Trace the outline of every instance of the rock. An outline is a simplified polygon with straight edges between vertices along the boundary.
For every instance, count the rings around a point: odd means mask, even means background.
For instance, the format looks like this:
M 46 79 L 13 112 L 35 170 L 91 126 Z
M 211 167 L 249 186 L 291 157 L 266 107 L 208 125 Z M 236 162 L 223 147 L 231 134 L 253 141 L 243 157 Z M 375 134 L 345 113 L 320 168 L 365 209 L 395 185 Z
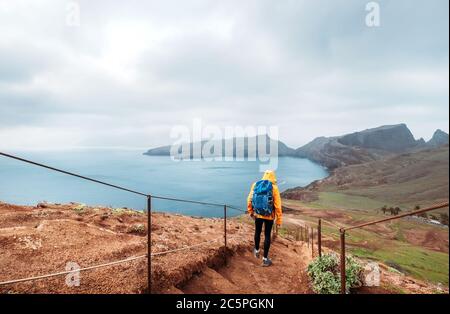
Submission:
M 378 263 L 374 262 L 369 262 L 371 263 L 367 263 L 364 267 L 363 274 L 363 285 L 365 286 L 372 287 L 376 287 L 380 286 L 380 280 L 381 274 L 380 269 Z
M 449 134 L 448 134 L 443 131 L 439 129 L 434 132 L 433 136 L 426 144 L 427 147 L 434 148 L 449 144 Z
M 345 135 L 339 138 L 338 142 L 344 145 L 351 146 L 355 146 L 370 149 L 377 149 L 385 151 L 398 153 L 414 147 L 418 145 L 418 143 L 411 132 L 405 124 L 400 124 L 398 125 L 393 125 L 383 126 L 372 129 L 368 129 L 363 131 Z
M 296 156 L 310 159 L 332 170 L 341 166 L 357 164 L 376 160 L 395 153 L 401 153 L 423 146 L 423 140 L 415 140 L 411 132 L 405 124 L 399 124 L 397 125 L 388 125 L 340 136 L 332 137 L 319 137 L 296 150 Z

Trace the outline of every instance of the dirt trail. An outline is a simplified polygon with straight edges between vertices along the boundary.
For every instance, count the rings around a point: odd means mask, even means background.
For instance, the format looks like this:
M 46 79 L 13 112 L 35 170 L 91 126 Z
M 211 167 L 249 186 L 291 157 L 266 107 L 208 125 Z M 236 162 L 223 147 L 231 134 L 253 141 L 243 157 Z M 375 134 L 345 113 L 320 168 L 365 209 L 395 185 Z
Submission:
M 307 251 L 304 243 L 291 241 L 281 238 L 277 238 L 272 245 L 270 253 L 273 263 L 272 267 L 261 267 L 262 262 L 254 257 L 250 249 L 242 250 L 238 252 L 228 260 L 227 264 L 218 269 L 209 268 L 205 268 L 200 274 L 195 276 L 179 289 L 185 293 L 195 293 L 199 294 L 212 293 L 237 293 L 250 294 L 255 293 L 262 294 L 269 293 L 298 294 L 311 293 L 306 272 L 306 266 L 311 259 L 309 254 L 304 253 Z

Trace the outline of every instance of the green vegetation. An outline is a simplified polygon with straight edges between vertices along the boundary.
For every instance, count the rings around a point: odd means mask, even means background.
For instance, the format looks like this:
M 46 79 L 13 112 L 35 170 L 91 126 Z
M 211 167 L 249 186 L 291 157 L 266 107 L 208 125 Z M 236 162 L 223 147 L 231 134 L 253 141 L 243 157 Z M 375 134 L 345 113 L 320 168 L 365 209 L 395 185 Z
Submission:
M 449 224 L 449 215 L 446 213 L 440 213 L 440 219 L 438 219 L 442 222 L 441 223 L 448 226 Z
M 348 251 L 352 254 L 358 257 L 380 261 L 404 273 L 420 279 L 436 283 L 449 284 L 449 256 L 447 252 L 439 252 L 409 243 L 405 237 L 405 232 L 413 230 L 420 231 L 431 229 L 431 226 L 420 226 L 407 221 L 396 221 L 389 224 L 392 233 L 389 237 L 364 229 L 356 229 L 347 233 L 347 241 Z M 448 230 L 440 230 L 446 233 L 448 238 Z
M 346 195 L 366 198 L 370 202 L 374 201 L 383 203 L 371 208 L 380 208 L 385 205 L 411 210 L 418 206 L 425 207 L 439 201 L 448 200 L 449 194 L 448 190 L 449 182 L 448 176 L 449 170 L 449 146 L 432 150 L 400 155 L 387 159 L 339 168 L 334 174 L 320 185 L 319 192 L 335 192 Z M 353 206 L 351 201 L 348 206 Z M 439 212 L 446 212 L 444 209 Z M 338 204 L 342 207 L 343 203 Z
M 338 192 L 319 192 L 318 195 L 319 199 L 307 204 L 307 206 L 311 206 L 317 208 L 342 208 L 358 210 L 372 210 L 380 208 L 384 205 L 384 202 L 371 199 L 367 197 L 351 195 Z
M 316 293 L 323 294 L 336 294 L 340 292 L 340 282 L 339 261 L 336 254 L 325 254 L 315 259 L 308 266 L 307 272 L 313 283 L 313 289 Z M 362 272 L 362 266 L 354 260 L 351 256 L 346 256 L 346 283 L 347 293 L 349 293 L 351 288 L 360 287 L 362 282 L 361 278 Z
M 427 280 L 436 283 L 441 283 L 448 286 L 449 280 L 449 258 L 447 253 L 437 252 L 429 250 L 419 247 L 410 245 L 406 243 L 397 243 L 396 247 L 388 246 L 373 250 L 362 248 L 351 248 L 351 253 L 358 257 L 378 260 L 383 262 L 389 266 L 398 270 L 401 272 L 423 280 Z
M 285 236 L 289 235 L 289 230 L 287 228 L 283 227 L 281 227 L 280 229 L 279 227 L 278 234 L 278 235 L 282 237 L 287 237 Z
M 448 239 L 448 229 L 434 226 L 406 219 L 399 219 L 387 223 L 376 225 L 376 228 L 355 229 L 348 232 L 346 237 L 347 251 L 355 256 L 384 263 L 406 274 L 419 279 L 435 283 L 441 283 L 448 286 L 449 282 L 449 257 L 445 247 L 445 239 Z M 330 210 L 328 206 L 319 205 L 313 206 L 309 203 L 293 200 L 282 200 L 285 206 L 293 208 L 308 208 L 313 209 L 313 213 L 298 214 L 298 218 L 312 224 L 317 224 L 317 218 L 313 216 L 315 210 L 319 213 L 328 211 L 337 214 L 342 213 L 344 217 L 324 218 L 338 225 L 353 225 L 378 219 L 385 217 L 381 209 L 383 205 L 379 207 L 380 211 L 366 210 Z M 420 244 L 410 243 L 408 237 L 415 234 L 424 236 L 429 231 L 440 236 L 434 240 L 441 247 L 440 251 L 425 247 Z M 322 236 L 332 240 L 334 249 L 338 251 L 339 243 L 339 229 L 323 222 L 322 227 Z M 441 216 L 433 211 L 429 215 Z
M 125 214 L 131 214 L 140 213 L 140 212 L 126 208 L 114 208 L 113 210 L 112 208 L 112 213 L 116 215 Z
M 144 234 L 146 233 L 145 228 L 146 227 L 142 224 L 136 224 L 131 227 L 131 232 L 134 233 L 140 234 Z
M 73 209 L 76 213 L 80 214 L 84 212 L 87 206 L 84 204 L 79 204 L 75 206 L 74 205 Z
M 310 202 L 299 201 L 294 199 L 284 200 L 284 205 L 291 208 L 308 209 L 304 214 L 298 214 L 301 219 L 315 224 L 319 216 L 339 226 L 355 225 L 408 211 L 423 208 L 435 203 L 448 200 L 449 147 L 445 146 L 437 149 L 403 154 L 376 161 L 337 168 L 331 176 L 309 187 L 289 193 L 292 198 L 310 200 Z M 449 284 L 448 229 L 431 225 L 415 220 L 405 218 L 386 223 L 370 226 L 363 229 L 354 229 L 347 233 L 347 250 L 356 256 L 382 262 L 402 272 L 417 278 L 435 283 Z M 449 208 L 443 208 L 420 215 L 424 218 L 436 220 L 448 225 Z M 324 224 L 322 234 L 328 239 L 335 250 L 339 247 L 339 235 L 336 227 Z

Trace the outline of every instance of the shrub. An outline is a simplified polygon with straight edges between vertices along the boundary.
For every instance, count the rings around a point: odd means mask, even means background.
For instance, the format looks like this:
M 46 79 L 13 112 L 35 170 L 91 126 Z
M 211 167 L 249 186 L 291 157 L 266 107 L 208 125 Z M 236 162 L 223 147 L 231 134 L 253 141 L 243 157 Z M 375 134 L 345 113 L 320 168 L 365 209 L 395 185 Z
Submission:
M 336 254 L 333 253 L 329 254 L 325 254 L 313 260 L 308 266 L 307 272 L 312 282 L 313 289 L 316 293 L 323 294 L 336 294 L 340 292 L 340 277 L 339 260 Z M 355 288 L 361 286 L 362 281 L 361 279 L 363 267 L 350 256 L 346 256 L 346 292 L 349 293 L 351 288 Z
M 80 214 L 84 212 L 87 206 L 84 204 L 79 204 L 77 205 L 72 208 L 76 213 Z
M 133 233 L 141 234 L 146 233 L 145 228 L 146 227 L 142 224 L 136 224 L 132 226 L 130 232 Z
M 424 213 L 421 213 L 418 215 L 419 217 L 427 219 L 428 218 L 428 214 L 426 212 L 422 212 Z
M 440 222 L 443 224 L 448 226 L 449 224 L 449 217 L 447 213 L 441 213 L 440 216 Z

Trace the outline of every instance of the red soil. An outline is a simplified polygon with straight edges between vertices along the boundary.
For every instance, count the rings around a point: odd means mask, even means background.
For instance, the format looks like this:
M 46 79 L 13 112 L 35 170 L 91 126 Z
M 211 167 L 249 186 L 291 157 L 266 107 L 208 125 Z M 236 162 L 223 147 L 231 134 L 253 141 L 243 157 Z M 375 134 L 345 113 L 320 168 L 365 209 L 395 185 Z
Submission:
M 305 270 L 311 259 L 311 248 L 302 242 L 279 237 L 273 242 L 270 255 L 274 263 L 270 268 L 261 267 L 261 261 L 254 258 L 251 252 L 252 246 L 253 226 L 248 218 L 229 219 L 227 223 L 228 239 L 228 250 L 223 249 L 223 219 L 196 218 L 155 212 L 152 216 L 152 254 L 204 243 L 211 240 L 216 241 L 190 249 L 152 257 L 152 293 L 312 293 Z M 39 207 L 9 205 L 0 202 L 0 282 L 16 279 L 64 271 L 67 262 L 76 262 L 81 268 L 147 254 L 147 215 L 143 213 L 109 208 L 80 207 L 76 204 L 62 205 L 45 204 Z M 147 278 L 147 258 L 140 259 L 112 266 L 81 272 L 80 285 L 71 287 L 66 284 L 66 275 L 21 283 L 0 286 L 0 293 L 144 293 L 148 291 Z M 431 293 L 435 291 L 433 287 L 403 275 L 392 272 L 382 264 L 382 287 L 394 286 L 413 293 Z M 381 293 L 393 290 L 386 288 L 370 288 L 358 292 Z M 324 251 L 330 251 L 326 247 L 329 239 L 323 239 Z
M 155 212 L 152 216 L 152 254 L 216 240 L 212 243 L 190 249 L 152 257 L 152 293 L 165 293 L 195 292 L 200 293 L 217 292 L 304 293 L 309 292 L 305 271 L 307 259 L 298 244 L 279 238 L 272 248 L 274 266 L 268 269 L 260 267 L 260 263 L 251 256 L 253 228 L 251 224 L 230 218 L 227 223 L 228 239 L 228 251 L 223 249 L 223 219 L 196 218 Z M 45 204 L 39 207 L 17 206 L 0 203 L 0 282 L 64 271 L 67 262 L 76 262 L 81 268 L 147 254 L 147 215 L 143 213 L 105 208 L 85 207 L 77 210 L 77 204 L 61 205 Z M 20 283 L 0 286 L 0 293 L 147 293 L 147 258 L 142 258 L 130 262 L 82 272 L 80 286 L 69 287 L 65 282 L 67 275 Z M 218 284 L 204 279 L 208 276 L 222 278 Z M 224 265 L 226 254 L 228 263 Z
M 64 271 L 67 262 L 76 262 L 81 268 L 147 254 L 147 215 L 139 212 L 125 211 L 115 211 L 109 208 L 99 208 L 87 207 L 80 211 L 75 210 L 77 204 L 65 205 L 47 205 L 43 208 L 24 206 L 16 206 L 0 203 L 0 282 L 16 279 Z M 160 213 L 154 213 L 152 217 L 152 253 L 160 252 L 197 244 L 214 239 L 218 241 L 192 249 L 154 257 L 152 266 L 153 292 L 161 292 L 183 283 L 206 265 L 221 265 L 223 258 L 223 219 L 203 219 Z M 70 287 L 65 284 L 66 275 L 22 283 L 0 286 L 0 293 L 141 293 L 147 291 L 147 265 L 146 258 L 117 265 L 81 272 L 81 283 L 79 287 Z M 249 246 L 249 240 L 238 238 L 247 236 L 252 233 L 249 225 L 228 220 L 228 254 Z
M 448 253 L 449 251 L 449 241 L 448 234 L 441 232 L 437 232 L 434 230 L 418 230 L 408 230 L 404 232 L 407 241 L 413 244 L 425 247 L 436 251 Z

